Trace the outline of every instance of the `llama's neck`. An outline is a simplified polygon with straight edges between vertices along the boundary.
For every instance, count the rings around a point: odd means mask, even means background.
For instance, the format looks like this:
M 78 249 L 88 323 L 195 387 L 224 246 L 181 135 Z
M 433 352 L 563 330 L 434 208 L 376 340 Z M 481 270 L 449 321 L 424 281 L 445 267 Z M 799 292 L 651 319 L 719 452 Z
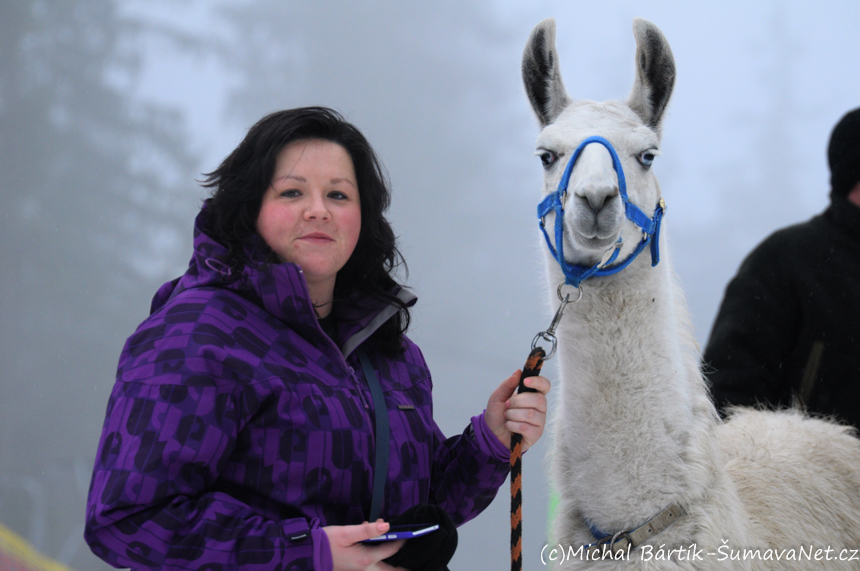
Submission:
M 709 435 L 716 418 L 698 369 L 698 349 L 691 329 L 685 303 L 666 259 L 653 269 L 644 256 L 621 273 L 609 278 L 597 278 L 584 282 L 582 300 L 568 307 L 558 331 L 561 386 L 555 421 L 554 478 L 566 498 L 576 498 L 576 505 L 567 506 L 609 533 L 643 523 L 667 506 L 700 493 L 715 460 Z M 550 270 L 551 279 L 560 279 L 560 273 Z

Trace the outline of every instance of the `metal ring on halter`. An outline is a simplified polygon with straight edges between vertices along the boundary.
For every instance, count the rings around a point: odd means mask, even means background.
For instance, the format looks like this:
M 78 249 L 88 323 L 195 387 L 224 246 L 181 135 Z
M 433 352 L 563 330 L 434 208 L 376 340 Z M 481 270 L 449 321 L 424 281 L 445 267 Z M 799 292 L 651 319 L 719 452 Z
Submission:
M 611 540 L 608 542 L 609 548 L 614 554 L 620 551 L 623 551 L 624 548 L 620 547 L 616 548 L 616 543 L 622 539 L 626 539 L 628 543 L 632 548 L 633 542 L 629 535 L 629 532 L 625 530 L 618 532 L 612 536 Z
M 557 295 L 559 300 L 565 303 L 570 303 L 562 295 L 562 287 L 568 284 L 562 282 L 557 289 Z M 572 302 L 574 303 L 580 301 L 582 294 L 582 287 L 576 288 L 578 292 L 578 298 Z M 569 293 L 566 297 L 569 299 Z
M 542 331 L 537 334 L 533 340 L 531 347 L 533 351 L 537 346 L 538 340 L 543 339 L 551 343 L 551 349 L 549 353 L 543 358 L 544 361 L 551 359 L 554 355 L 556 351 L 557 347 L 557 340 L 556 336 L 546 331 Z

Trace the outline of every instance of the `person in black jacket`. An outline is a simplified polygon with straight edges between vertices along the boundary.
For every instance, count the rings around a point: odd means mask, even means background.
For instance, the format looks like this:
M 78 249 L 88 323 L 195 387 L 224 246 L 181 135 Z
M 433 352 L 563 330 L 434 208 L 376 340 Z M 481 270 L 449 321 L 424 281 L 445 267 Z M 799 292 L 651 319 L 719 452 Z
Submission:
M 704 367 L 712 386 L 713 399 L 723 415 L 729 405 L 803 406 L 810 413 L 827 416 L 860 427 L 860 111 L 860 107 L 846 114 L 834 127 L 828 147 L 828 160 L 831 173 L 831 204 L 824 212 L 809 221 L 776 231 L 750 253 L 727 288 L 704 354 Z

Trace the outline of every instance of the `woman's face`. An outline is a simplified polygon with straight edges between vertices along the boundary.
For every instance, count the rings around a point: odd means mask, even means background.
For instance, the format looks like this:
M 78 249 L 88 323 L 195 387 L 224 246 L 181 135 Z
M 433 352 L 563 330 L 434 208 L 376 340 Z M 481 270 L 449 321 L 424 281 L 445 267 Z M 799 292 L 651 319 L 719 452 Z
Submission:
M 338 144 L 325 140 L 311 139 L 291 142 L 280 151 L 271 183 L 264 195 L 257 222 L 257 232 L 283 261 L 300 265 L 310 288 L 322 287 L 330 293 L 333 289 L 337 273 L 347 262 L 357 243 L 361 226 L 361 214 L 359 192 L 352 160 L 346 150 Z

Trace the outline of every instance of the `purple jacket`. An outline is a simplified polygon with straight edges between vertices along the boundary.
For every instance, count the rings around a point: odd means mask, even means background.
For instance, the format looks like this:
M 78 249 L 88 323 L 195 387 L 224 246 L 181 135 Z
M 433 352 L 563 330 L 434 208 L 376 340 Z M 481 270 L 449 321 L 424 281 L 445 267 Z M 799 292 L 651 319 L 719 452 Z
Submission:
M 85 537 L 93 552 L 110 564 L 138 569 L 331 569 L 330 553 L 322 525 L 358 524 L 368 518 L 372 490 L 375 441 L 372 400 L 354 349 L 397 311 L 394 307 L 366 300 L 351 304 L 347 314 L 340 313 L 334 342 L 321 330 L 312 308 L 302 270 L 294 264 L 262 264 L 266 247 L 259 239 L 245 251 L 253 261 L 236 281 L 224 281 L 230 271 L 218 260 L 227 250 L 205 234 L 203 213 L 195 226 L 195 252 L 185 275 L 161 287 L 153 301 L 151 314 L 125 343 L 108 406 L 89 493 Z M 364 344 L 383 388 L 391 427 L 390 456 L 382 517 L 388 520 L 420 502 L 441 505 L 458 525 L 476 516 L 491 502 L 509 470 L 506 448 L 488 431 L 481 415 L 474 417 L 463 434 L 446 440 L 432 418 L 431 377 L 419 348 L 408 340 L 405 353 L 392 359 Z M 414 304 L 414 297 L 403 289 L 400 296 Z

